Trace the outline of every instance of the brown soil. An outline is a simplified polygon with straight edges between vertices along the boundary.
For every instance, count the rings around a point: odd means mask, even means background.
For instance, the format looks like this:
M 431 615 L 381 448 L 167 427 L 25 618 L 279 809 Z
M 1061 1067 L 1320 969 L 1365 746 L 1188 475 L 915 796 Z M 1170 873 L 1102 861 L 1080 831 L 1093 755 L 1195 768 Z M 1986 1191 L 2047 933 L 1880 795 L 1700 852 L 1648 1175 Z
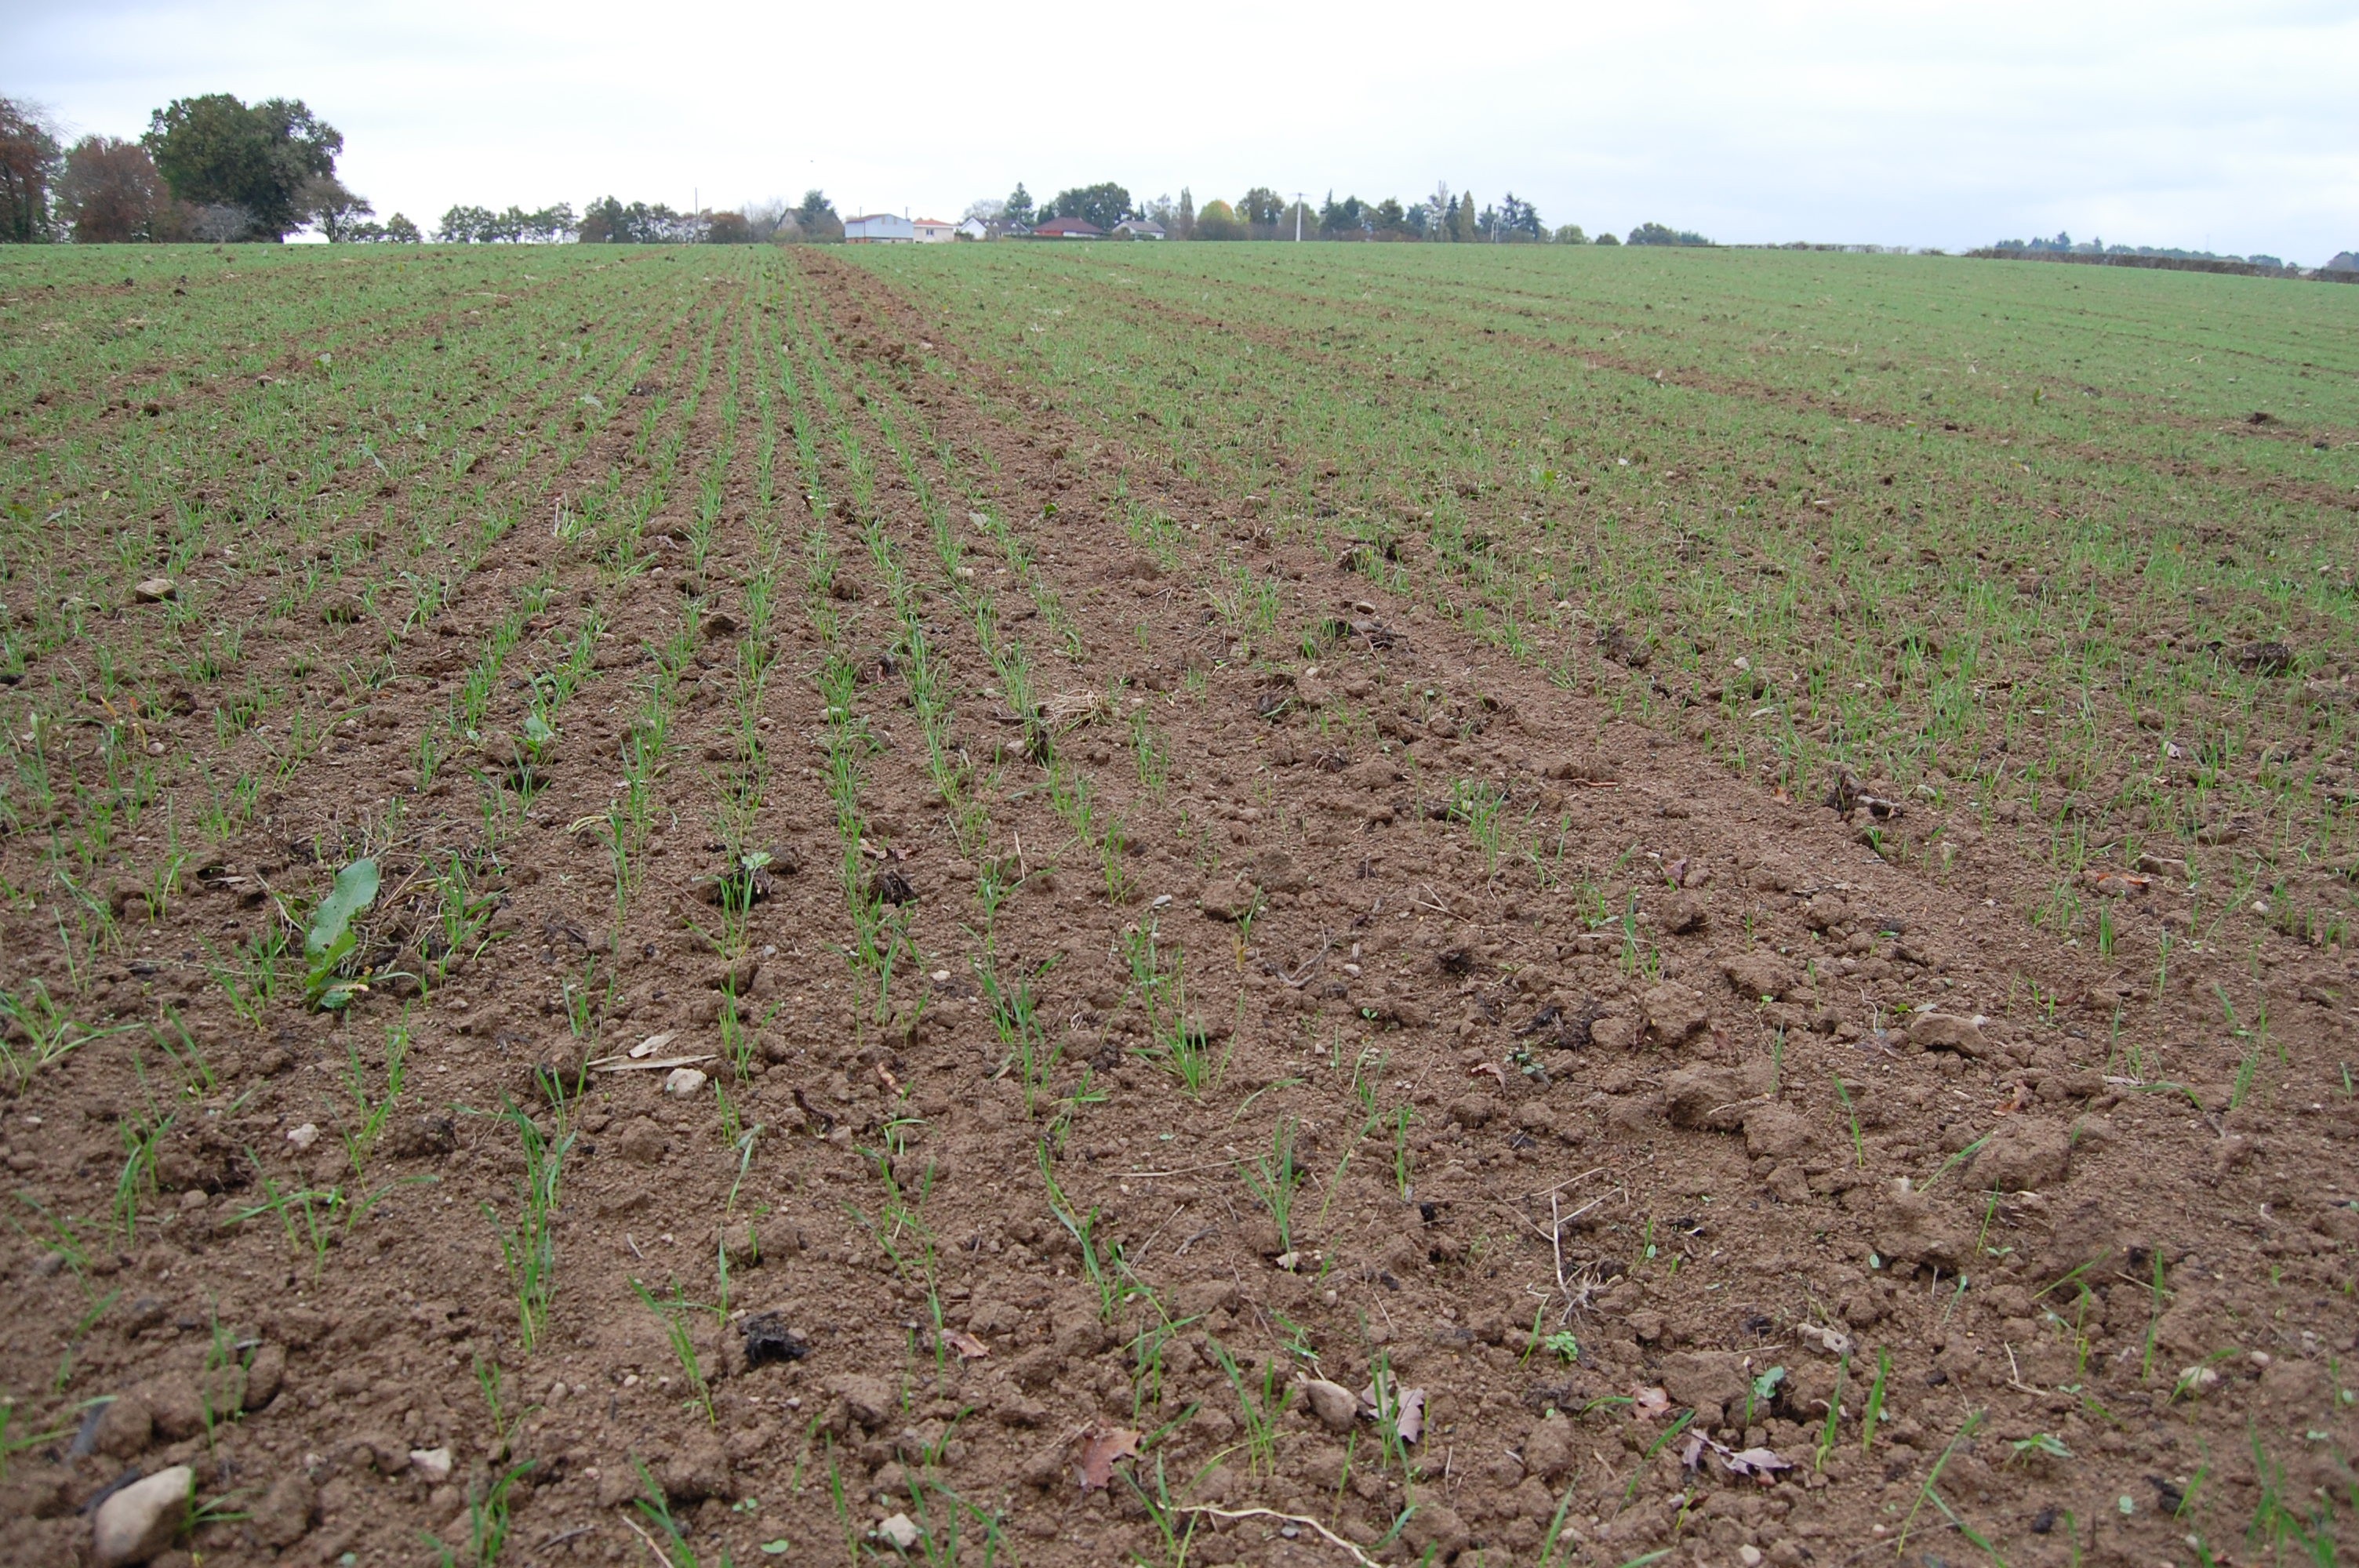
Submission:
M 1189 1560 L 1337 1564 L 1384 1560 L 1533 1563 L 1561 1504 L 1560 1561 L 1973 1560 L 1967 1525 L 2012 1563 L 2186 1562 L 2199 1524 L 2219 1562 L 2272 1493 L 2306 1521 L 2359 1453 L 2345 976 L 2267 935 L 2247 954 L 2181 954 L 2158 984 L 2028 932 L 2013 911 L 2032 873 L 1966 824 L 1865 798 L 1767 799 L 1691 743 L 1616 720 L 1063 421 L 861 274 L 813 260 L 798 285 L 852 370 L 909 398 L 1036 552 L 1088 655 L 1070 662 L 1001 579 L 1001 611 L 1076 717 L 1060 742 L 1125 818 L 1136 902 L 1113 903 L 1023 761 L 978 644 L 940 582 L 936 627 L 968 752 L 1008 761 L 987 805 L 1030 873 L 995 927 L 1001 973 L 1033 981 L 1070 1095 L 1086 1065 L 1103 1099 L 1074 1112 L 1048 1170 L 1169 1314 L 1158 1389 L 1138 1364 L 1167 1320 L 1136 1300 L 1100 1312 L 1077 1239 L 1054 1217 L 1030 1112 L 971 977 L 976 866 L 961 859 L 898 686 L 881 664 L 862 688 L 884 747 L 861 797 L 917 899 L 923 1010 L 856 1000 L 821 761 L 822 650 L 799 603 L 777 620 L 782 677 L 765 719 L 778 874 L 752 915 L 753 962 L 723 966 L 690 928 L 720 868 L 709 826 L 715 760 L 734 727 L 726 629 L 706 624 L 643 892 L 618 945 L 603 850 L 568 826 L 603 811 L 647 643 L 679 626 L 687 597 L 726 610 L 754 568 L 742 527 L 700 573 L 672 568 L 609 598 L 544 528 L 497 546 L 462 605 L 397 654 L 402 673 L 151 925 L 125 894 L 128 949 L 82 979 L 93 1020 L 133 1022 L 172 1008 L 219 1079 L 179 1102 L 128 1238 L 109 1217 L 126 1156 L 123 1128 L 171 1067 L 141 1034 L 96 1041 L 0 1101 L 16 1227 L 0 1244 L 14 1323 L 0 1355 L 15 1399 L 0 1561 L 60 1563 L 87 1552 L 82 1509 L 121 1476 L 192 1463 L 234 1517 L 201 1527 L 204 1562 L 431 1562 L 489 1479 L 529 1461 L 515 1488 L 506 1562 L 636 1560 L 655 1525 L 631 1506 L 651 1479 L 704 1563 L 828 1560 L 942 1487 L 995 1516 L 1005 1557 L 1043 1564 L 1169 1560 L 1128 1475 L 1201 1527 Z M 546 565 L 559 573 L 508 667 L 546 668 L 594 603 L 609 618 L 597 670 L 573 699 L 545 790 L 495 859 L 477 862 L 501 937 L 422 1000 L 389 987 L 338 1017 L 282 1000 L 251 1028 L 204 964 L 273 918 L 274 889 L 317 893 L 364 818 L 408 787 L 413 744 L 513 590 Z M 562 987 L 601 957 L 618 967 L 596 1050 L 670 1031 L 667 1054 L 721 1051 L 724 982 L 767 1014 L 736 1115 L 761 1125 L 745 1167 L 709 1092 L 669 1098 L 657 1073 L 603 1074 L 572 1103 L 549 1329 L 519 1346 L 516 1298 L 486 1212 L 512 1224 L 523 1162 L 504 1098 L 556 1134 L 546 1073 L 580 1069 Z M 1188 1007 L 1223 1067 L 1200 1100 L 1158 1066 L 1123 960 L 1125 932 L 1154 925 L 1187 955 Z M 416 801 L 385 853 L 384 935 L 419 967 L 430 920 L 405 889 L 450 853 L 481 847 L 475 784 Z M 1223 1350 L 1248 1388 L 1369 1387 L 1381 1366 L 1424 1398 L 1424 1433 L 1407 1453 L 1346 1403 L 1331 1427 L 1299 1391 L 1257 1452 Z M 1315 662 L 1243 658 L 1206 607 L 1228 563 L 1278 580 L 1287 627 L 1340 622 Z M 1448 805 L 1457 781 L 1503 787 L 1511 819 L 1549 825 L 1545 862 L 1511 854 L 1496 867 Z M 346 1072 L 382 1075 L 387 1026 L 408 1008 L 409 1079 L 361 1171 Z M 1288 1255 L 1241 1173 L 1291 1125 L 1309 1172 Z M 72 992 L 46 916 L 0 915 L 0 986 Z M 711 1383 L 712 1421 L 633 1281 L 733 1314 L 683 1315 Z M 918 493 L 879 456 L 875 503 L 922 579 L 933 557 Z M 1124 535 L 1115 477 L 1180 525 L 1178 567 Z M 363 1218 L 254 1213 L 274 1192 L 384 1192 Z M 1964 847 L 1938 878 L 1894 867 L 1869 831 Z M 883 1211 L 886 1123 L 921 1118 L 891 1163 L 931 1240 Z M 1158 796 L 1115 717 L 1136 701 L 1171 759 Z M 2119 917 L 2168 922 L 2172 880 L 2123 886 Z M 852 634 L 886 654 L 889 629 L 864 568 Z M 748 1366 L 748 1328 L 793 1336 L 802 1357 Z M 0 843 L 0 870 L 38 882 L 32 835 Z M 1767 1447 L 1788 1467 L 1738 1475 L 1724 1455 Z M 158 739 L 205 736 L 204 711 L 155 721 Z M 67 1249 L 40 1217 L 94 1216 Z M 501 1368 L 504 1439 L 477 1368 Z M 984 1524 L 965 1519 L 962 1561 L 984 1561 Z

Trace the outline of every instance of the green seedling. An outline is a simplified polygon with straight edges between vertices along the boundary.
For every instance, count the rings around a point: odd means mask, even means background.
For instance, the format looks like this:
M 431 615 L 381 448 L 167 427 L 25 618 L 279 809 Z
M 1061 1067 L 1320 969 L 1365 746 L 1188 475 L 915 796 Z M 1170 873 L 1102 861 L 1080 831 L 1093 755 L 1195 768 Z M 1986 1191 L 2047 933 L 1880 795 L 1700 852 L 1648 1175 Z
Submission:
M 1297 1158 L 1298 1125 L 1291 1117 L 1284 1117 L 1274 1130 L 1269 1149 L 1256 1156 L 1251 1167 L 1239 1166 L 1239 1173 L 1256 1198 L 1269 1214 L 1278 1234 L 1281 1254 L 1293 1252 L 1293 1203 L 1308 1173 Z
M 486 1201 L 483 1210 L 492 1223 L 516 1295 L 520 1337 L 527 1351 L 536 1345 L 545 1326 L 556 1283 L 556 1250 L 553 1222 L 559 1205 L 563 1162 L 573 1143 L 574 1133 L 566 1130 L 552 1141 L 524 1111 L 509 1102 L 500 1115 L 518 1135 L 526 1167 L 519 1184 L 517 1217 L 513 1224 L 503 1224 L 495 1207 Z
M 1872 1453 L 1875 1434 L 1882 1415 L 1890 1366 L 1888 1351 L 1880 1348 L 1877 1353 L 1877 1368 L 1862 1420 L 1862 1453 Z
M 353 860 L 338 872 L 330 893 L 318 906 L 305 934 L 306 1001 L 323 1011 L 340 1011 L 369 989 L 363 979 L 342 977 L 340 970 L 358 944 L 353 921 L 375 903 L 379 888 L 379 870 L 374 859 Z
M 689 1408 L 700 1410 L 710 1424 L 717 1424 L 717 1417 L 710 1388 L 702 1368 L 687 1319 L 688 1313 L 698 1309 L 677 1292 L 669 1302 L 658 1302 L 636 1278 L 632 1279 L 631 1286 L 646 1306 L 662 1321 L 669 1341 L 691 1391 Z

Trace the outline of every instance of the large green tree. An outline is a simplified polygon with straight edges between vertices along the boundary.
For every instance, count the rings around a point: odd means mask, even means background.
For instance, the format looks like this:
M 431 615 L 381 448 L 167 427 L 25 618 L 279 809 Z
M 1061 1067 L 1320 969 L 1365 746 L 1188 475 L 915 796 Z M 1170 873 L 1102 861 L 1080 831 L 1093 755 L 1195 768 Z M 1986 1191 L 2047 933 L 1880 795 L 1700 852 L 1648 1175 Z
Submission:
M 1039 217 L 1043 222 L 1053 216 L 1082 220 L 1103 231 L 1111 231 L 1114 225 L 1134 215 L 1136 211 L 1128 190 L 1115 182 L 1103 182 L 1091 186 L 1066 189 L 1040 209 Z
M 241 209 L 248 218 L 248 237 L 278 241 L 308 221 L 304 194 L 313 179 L 332 176 L 344 138 L 332 126 L 318 119 L 300 100 L 271 99 L 248 106 L 232 94 L 217 93 L 177 101 L 154 114 L 144 141 L 167 183 L 179 200 L 204 207 Z

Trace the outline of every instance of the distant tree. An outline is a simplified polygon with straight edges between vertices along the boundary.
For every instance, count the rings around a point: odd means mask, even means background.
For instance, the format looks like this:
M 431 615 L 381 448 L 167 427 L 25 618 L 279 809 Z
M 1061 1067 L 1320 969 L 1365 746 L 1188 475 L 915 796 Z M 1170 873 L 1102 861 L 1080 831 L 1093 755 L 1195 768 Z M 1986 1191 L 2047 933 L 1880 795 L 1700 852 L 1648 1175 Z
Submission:
M 1622 242 L 1609 230 L 1599 234 L 1593 243 L 1602 246 L 1619 246 Z
M 63 173 L 57 189 L 58 218 L 77 243 L 114 243 L 158 240 L 159 227 L 171 231 L 174 201 L 145 148 L 138 142 L 92 135 L 82 139 L 65 156 Z
M 755 238 L 752 227 L 744 212 L 725 211 L 710 214 L 705 228 L 704 240 L 712 243 L 752 243 Z
M 1237 218 L 1247 225 L 1252 238 L 1265 239 L 1275 237 L 1288 209 L 1287 201 L 1270 188 L 1257 186 L 1248 190 L 1237 204 L 1235 211 Z
M 1387 198 L 1370 208 L 1367 213 L 1367 225 L 1372 232 L 1381 238 L 1404 237 L 1409 232 L 1408 216 L 1402 205 L 1397 199 Z
M 1580 224 L 1568 224 L 1558 227 L 1554 233 L 1555 243 L 1570 244 L 1584 244 L 1589 243 L 1589 237 Z
M 1712 242 L 1694 232 L 1676 230 L 1657 222 L 1647 222 L 1630 231 L 1626 243 L 1635 245 L 1707 246 Z
M 490 243 L 497 219 L 489 209 L 479 206 L 454 205 L 445 212 L 438 224 L 434 239 L 442 243 Z
M 1506 240 L 1540 241 L 1549 237 L 1535 207 L 1521 200 L 1509 192 L 1505 196 L 1497 222 L 1499 237 Z
M 164 178 L 179 200 L 201 205 L 235 205 L 248 211 L 251 235 L 277 242 L 303 224 L 302 193 L 312 178 L 332 175 L 344 138 L 332 126 L 318 119 L 299 100 L 269 99 L 249 107 L 232 94 L 220 93 L 174 102 L 151 116 L 150 128 L 143 139 Z
M 1034 200 L 1020 180 L 1004 204 L 1002 216 L 1009 225 L 1021 229 L 1030 229 L 1040 220 L 1041 215 L 1036 208 Z
M 307 225 L 317 227 L 324 238 L 332 243 L 349 240 L 351 228 L 375 214 L 372 203 L 347 189 L 336 175 L 329 174 L 314 176 L 305 183 L 298 198 L 298 209 Z
M 813 189 L 806 191 L 792 214 L 799 240 L 807 243 L 836 242 L 842 238 L 842 223 L 833 205 L 821 190 Z
M 221 202 L 185 206 L 190 215 L 188 237 L 200 243 L 216 244 L 239 243 L 263 237 L 252 211 L 239 203 Z
M 1470 243 L 1479 238 L 1474 199 L 1470 193 L 1458 198 L 1456 210 L 1451 221 L 1450 238 L 1460 243 Z
M 15 100 L 0 97 L 0 243 L 38 243 L 54 238 L 51 195 L 63 172 L 64 158 L 57 137 L 37 108 Z
M 1194 237 L 1196 215 L 1190 189 L 1183 186 L 1171 237 L 1177 239 L 1190 239 Z
M 1047 222 L 1050 217 L 1078 218 L 1107 232 L 1136 213 L 1128 189 L 1110 181 L 1091 186 L 1066 189 L 1039 210 L 1038 222 Z
M 999 223 L 1006 216 L 1007 202 L 1003 199 L 984 198 L 970 202 L 962 214 L 962 222 L 977 221 L 988 226 Z
M 388 243 L 415 244 L 422 242 L 422 235 L 417 225 L 404 214 L 397 212 L 384 225 L 384 238 Z
M 1195 216 L 1190 238 L 1202 241 L 1239 241 L 1249 237 L 1246 226 L 1234 209 L 1225 200 L 1215 199 L 1205 205 Z
M 1321 209 L 1317 221 L 1317 232 L 1323 237 L 1332 240 L 1363 240 L 1367 237 L 1368 226 L 1366 207 L 1355 195 L 1338 202 L 1330 189 Z

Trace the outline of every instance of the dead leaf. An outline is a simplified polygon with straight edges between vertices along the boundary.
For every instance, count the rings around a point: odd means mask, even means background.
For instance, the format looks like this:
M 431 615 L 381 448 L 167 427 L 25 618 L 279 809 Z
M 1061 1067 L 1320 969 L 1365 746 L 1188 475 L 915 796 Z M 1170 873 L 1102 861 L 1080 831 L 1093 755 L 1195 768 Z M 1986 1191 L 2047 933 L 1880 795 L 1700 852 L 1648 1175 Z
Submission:
M 1077 1469 L 1082 1491 L 1103 1489 L 1110 1485 L 1114 1465 L 1121 1459 L 1137 1456 L 1139 1433 L 1127 1428 L 1093 1429 L 1083 1439 Z
M 1660 1387 L 1647 1386 L 1635 1389 L 1632 1397 L 1632 1414 L 1635 1420 L 1647 1420 L 1657 1419 L 1669 1413 L 1671 1407 L 1666 1390 Z
M 1767 1447 L 1752 1447 L 1733 1454 L 1723 1454 L 1723 1462 L 1733 1475 L 1753 1475 L 1764 1484 L 1769 1484 L 1773 1479 L 1773 1472 L 1793 1467 L 1790 1463 Z
M 1396 1422 L 1396 1430 L 1403 1444 L 1414 1444 L 1419 1442 L 1422 1433 L 1427 1395 L 1420 1388 L 1401 1390 Z
M 1381 1393 L 1375 1380 L 1359 1393 L 1361 1413 L 1372 1419 L 1381 1419 L 1384 1413 L 1383 1400 L 1390 1399 L 1395 1431 L 1404 1444 L 1416 1444 L 1421 1437 L 1428 1395 L 1422 1389 L 1400 1389 L 1387 1381 L 1387 1387 Z
M 1506 1085 L 1504 1070 L 1500 1064 L 1491 1062 L 1483 1062 L 1468 1068 L 1468 1077 L 1488 1075 L 1504 1089 Z
M 1854 1346 L 1851 1336 L 1839 1331 L 1807 1323 L 1796 1325 L 1797 1336 L 1828 1355 L 1840 1357 L 1850 1356 Z
M 958 1353 L 962 1359 L 978 1359 L 987 1357 L 990 1354 L 988 1345 L 975 1336 L 962 1330 L 945 1329 L 940 1337 Z
M 675 1037 L 676 1032 L 667 1031 L 648 1037 L 629 1050 L 627 1055 L 634 1060 L 642 1059 L 663 1048 Z

